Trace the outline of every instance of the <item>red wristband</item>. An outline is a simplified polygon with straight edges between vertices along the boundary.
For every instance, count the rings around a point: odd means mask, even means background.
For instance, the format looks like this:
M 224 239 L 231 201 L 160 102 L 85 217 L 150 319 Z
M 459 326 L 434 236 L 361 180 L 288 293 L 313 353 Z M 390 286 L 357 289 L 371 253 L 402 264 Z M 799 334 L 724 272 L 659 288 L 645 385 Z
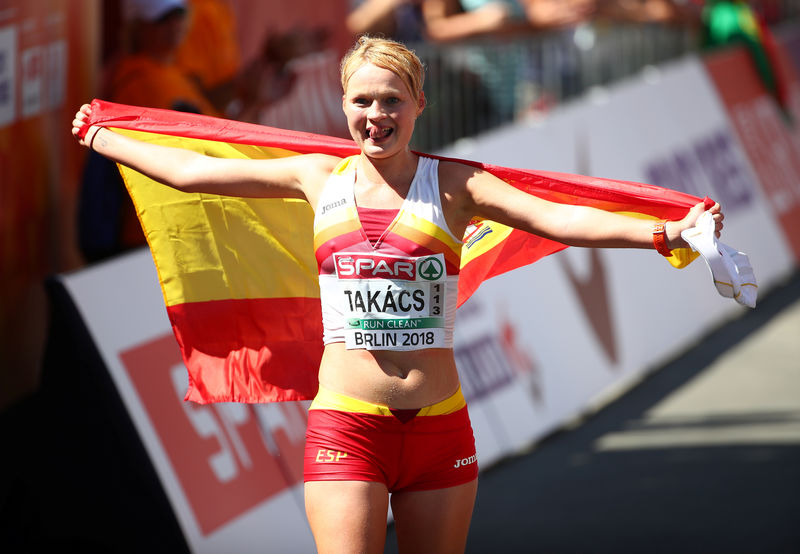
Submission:
M 653 229 L 653 244 L 658 253 L 665 257 L 669 257 L 672 255 L 672 251 L 667 247 L 666 226 L 666 221 L 662 220 L 655 223 Z

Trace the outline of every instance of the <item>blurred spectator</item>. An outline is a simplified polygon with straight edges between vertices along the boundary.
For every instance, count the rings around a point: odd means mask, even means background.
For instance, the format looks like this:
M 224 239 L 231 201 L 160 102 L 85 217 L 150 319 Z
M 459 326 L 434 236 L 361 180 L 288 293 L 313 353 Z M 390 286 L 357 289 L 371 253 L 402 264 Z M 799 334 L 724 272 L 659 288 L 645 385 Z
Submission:
M 285 32 L 269 34 L 264 44 L 260 61 L 259 95 L 261 107 L 268 105 L 277 100 L 290 91 L 296 78 L 291 62 L 304 58 L 311 54 L 325 50 L 328 37 L 327 30 L 320 28 L 295 28 Z
M 512 18 L 512 14 L 508 4 L 501 2 L 489 2 L 482 6 L 474 5 L 466 10 L 459 0 L 422 0 L 422 10 L 427 37 L 434 42 L 447 42 L 456 41 L 493 34 L 497 36 L 507 35 L 512 32 L 518 32 L 527 26 Z
M 197 85 L 175 62 L 177 52 L 185 33 L 187 21 L 187 8 L 184 0 L 125 0 L 123 7 L 123 52 L 111 65 L 107 71 L 104 96 L 116 102 L 134 105 L 168 109 L 181 108 L 210 115 L 219 115 L 218 111 Z
M 523 5 L 527 22 L 533 29 L 537 31 L 558 29 L 575 26 L 588 20 L 595 12 L 597 8 L 597 0 L 519 0 Z
M 520 83 L 529 83 L 542 74 L 543 59 L 532 54 L 531 50 L 509 40 L 533 33 L 548 33 L 548 56 L 556 59 L 545 63 L 556 66 L 562 82 L 562 92 L 572 89 L 576 67 L 569 55 L 573 44 L 570 28 L 586 21 L 594 14 L 597 0 L 423 0 L 422 7 L 427 38 L 436 44 L 478 38 L 487 40 L 460 47 L 457 58 L 460 70 L 477 76 L 487 93 L 480 95 L 488 98 L 488 113 L 474 114 L 494 126 L 511 120 L 518 114 L 519 97 L 532 95 Z M 506 46 L 498 48 L 495 43 L 500 41 L 507 42 Z
M 217 111 L 230 118 L 257 123 L 259 110 L 289 92 L 294 81 L 293 76 L 287 68 L 289 62 L 310 52 L 321 49 L 326 35 L 317 29 L 292 30 L 282 33 L 269 33 L 259 53 L 252 62 L 244 66 L 238 40 L 236 14 L 228 0 L 188 0 L 188 28 L 174 55 L 175 64 L 212 103 Z
M 101 96 L 111 101 L 126 104 L 218 115 L 218 111 L 198 86 L 175 63 L 175 57 L 186 27 L 187 9 L 184 0 L 126 0 L 123 5 L 123 38 L 122 52 L 107 68 Z M 80 250 L 88 262 L 98 261 L 131 248 L 147 244 L 134 208 L 115 165 L 103 157 L 90 152 L 84 171 L 81 187 L 78 211 L 78 237 Z
M 598 16 L 617 21 L 636 23 L 650 23 L 696 25 L 700 23 L 700 14 L 696 4 L 689 2 L 681 2 L 673 0 L 600 0 L 598 7 Z
M 107 63 L 101 97 L 117 103 L 199 113 L 257 122 L 260 110 L 287 94 L 292 88 L 294 76 L 290 68 L 292 60 L 320 49 L 326 37 L 318 30 L 294 30 L 269 35 L 259 55 L 247 66 L 243 65 L 237 39 L 235 14 L 227 0 L 122 0 L 122 43 L 118 54 Z M 90 153 L 84 173 L 79 208 L 79 246 L 86 260 L 93 262 L 146 243 L 132 203 L 115 166 L 104 158 Z
M 434 42 L 447 42 L 488 35 L 498 38 L 504 38 L 521 33 L 554 30 L 578 24 L 591 16 L 596 8 L 596 0 L 423 0 L 423 13 L 427 37 Z
M 188 0 L 188 20 L 186 33 L 175 52 L 175 65 L 188 76 L 220 112 L 227 112 L 228 107 L 239 94 L 238 82 L 242 69 L 242 60 L 236 33 L 235 13 L 227 0 Z
M 345 23 L 350 33 L 355 36 L 365 34 L 382 36 L 406 43 L 416 43 L 424 39 L 424 28 L 421 8 L 422 0 L 352 0 L 351 8 Z

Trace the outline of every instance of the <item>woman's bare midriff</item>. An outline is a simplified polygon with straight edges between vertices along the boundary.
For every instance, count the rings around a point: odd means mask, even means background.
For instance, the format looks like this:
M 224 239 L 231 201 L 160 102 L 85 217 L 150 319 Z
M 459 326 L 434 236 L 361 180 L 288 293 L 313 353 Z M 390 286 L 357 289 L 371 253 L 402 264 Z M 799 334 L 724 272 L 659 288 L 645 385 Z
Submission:
M 320 384 L 330 390 L 358 399 L 396 409 L 417 409 L 434 404 L 449 397 L 458 390 L 459 382 L 452 349 L 429 349 L 413 351 L 363 350 L 347 350 L 343 343 L 333 343 L 325 347 L 319 374 Z

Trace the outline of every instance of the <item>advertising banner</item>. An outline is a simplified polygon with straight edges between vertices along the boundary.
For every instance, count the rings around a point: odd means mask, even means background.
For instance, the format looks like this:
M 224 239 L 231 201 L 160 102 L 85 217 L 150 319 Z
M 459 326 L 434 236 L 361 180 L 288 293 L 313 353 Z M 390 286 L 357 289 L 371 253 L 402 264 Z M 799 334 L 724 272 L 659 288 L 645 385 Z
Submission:
M 772 217 L 779 222 L 792 249 L 795 260 L 800 260 L 800 130 L 797 126 L 797 118 L 800 113 L 800 85 L 796 71 L 787 57 L 782 59 L 781 70 L 787 79 L 790 113 L 782 112 L 775 100 L 770 96 L 758 76 L 746 50 L 737 49 L 718 52 L 706 59 L 705 64 L 709 75 L 715 84 L 737 137 L 740 141 L 760 178 L 761 187 L 769 205 Z
M 187 386 L 187 372 L 163 306 L 163 299 L 149 250 L 144 249 L 62 278 L 96 344 L 161 481 L 192 552 L 263 552 L 267 546 L 271 552 L 313 552 L 313 541 L 305 518 L 302 490 L 302 457 L 305 435 L 307 407 L 297 402 L 254 405 L 226 403 L 203 406 L 183 401 Z
M 68 127 L 75 109 L 85 99 L 91 97 L 97 69 L 92 61 L 97 55 L 99 3 L 87 0 L 4 0 L 0 5 L 0 408 L 20 395 L 34 383 L 38 375 L 46 320 L 44 294 L 40 284 L 46 274 L 71 269 L 81 265 L 75 233 L 75 209 L 79 177 L 85 153 L 75 146 Z

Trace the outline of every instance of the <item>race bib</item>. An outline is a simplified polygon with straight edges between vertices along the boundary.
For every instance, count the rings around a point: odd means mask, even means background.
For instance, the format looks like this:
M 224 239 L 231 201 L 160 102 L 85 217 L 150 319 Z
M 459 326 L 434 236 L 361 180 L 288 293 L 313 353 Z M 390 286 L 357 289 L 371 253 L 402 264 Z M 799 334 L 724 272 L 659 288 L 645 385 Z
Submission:
M 340 305 L 344 318 L 345 345 L 347 349 L 390 350 L 410 350 L 445 347 L 445 313 L 446 275 L 443 254 L 418 257 L 391 256 L 367 253 L 339 253 L 334 255 Z

